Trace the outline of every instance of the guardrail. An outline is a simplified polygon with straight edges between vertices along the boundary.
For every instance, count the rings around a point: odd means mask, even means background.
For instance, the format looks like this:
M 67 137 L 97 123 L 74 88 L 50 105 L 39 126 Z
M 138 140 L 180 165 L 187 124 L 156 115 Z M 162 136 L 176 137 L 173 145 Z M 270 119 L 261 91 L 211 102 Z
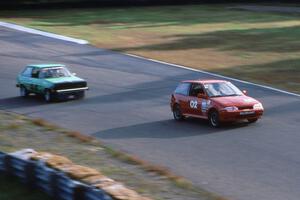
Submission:
M 113 200 L 113 198 L 108 195 L 103 191 L 99 189 L 94 188 L 91 186 L 74 180 L 70 178 L 61 172 L 48 167 L 43 163 L 39 161 L 33 161 L 28 159 L 24 159 L 13 155 L 0 152 L 0 174 L 18 177 L 20 181 L 29 186 L 41 190 L 46 193 L 50 196 L 57 200 Z

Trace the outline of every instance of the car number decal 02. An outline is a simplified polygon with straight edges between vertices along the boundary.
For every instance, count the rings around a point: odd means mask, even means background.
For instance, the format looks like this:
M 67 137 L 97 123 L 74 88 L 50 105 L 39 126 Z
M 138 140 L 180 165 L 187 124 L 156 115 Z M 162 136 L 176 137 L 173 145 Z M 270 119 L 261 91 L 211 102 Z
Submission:
M 191 100 L 190 103 L 190 107 L 194 109 L 197 109 L 198 108 L 198 104 L 197 100 Z

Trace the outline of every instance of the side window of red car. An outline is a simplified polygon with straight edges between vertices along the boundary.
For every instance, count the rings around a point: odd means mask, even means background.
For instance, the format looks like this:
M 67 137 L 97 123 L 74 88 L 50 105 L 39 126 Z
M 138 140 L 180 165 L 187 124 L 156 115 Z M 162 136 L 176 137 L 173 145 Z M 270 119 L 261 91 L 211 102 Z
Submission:
M 190 95 L 188 96 L 192 96 L 197 97 L 198 94 L 204 94 L 204 91 L 202 85 L 198 83 L 193 83 L 190 90 Z
M 190 85 L 192 84 L 188 83 L 180 83 L 175 90 L 175 93 L 178 94 L 188 96 L 190 88 Z

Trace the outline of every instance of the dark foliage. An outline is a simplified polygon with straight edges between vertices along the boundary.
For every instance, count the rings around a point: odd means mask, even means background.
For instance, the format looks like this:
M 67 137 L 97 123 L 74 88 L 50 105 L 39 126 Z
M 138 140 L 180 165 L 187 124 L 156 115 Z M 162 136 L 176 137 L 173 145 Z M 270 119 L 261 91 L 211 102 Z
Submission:
M 12 9 L 35 8 L 76 8 L 89 7 L 112 6 L 129 6 L 150 5 L 165 5 L 180 4 L 203 3 L 260 3 L 281 3 L 292 2 L 296 3 L 300 2 L 300 0 L 4 0 L 0 2 L 0 9 Z

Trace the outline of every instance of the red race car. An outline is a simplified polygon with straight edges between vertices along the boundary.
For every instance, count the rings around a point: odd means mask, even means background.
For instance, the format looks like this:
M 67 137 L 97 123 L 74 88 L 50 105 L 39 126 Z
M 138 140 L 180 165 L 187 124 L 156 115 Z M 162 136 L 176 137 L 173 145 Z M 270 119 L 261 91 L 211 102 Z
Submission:
M 208 119 L 211 126 L 218 127 L 223 122 L 232 122 L 245 119 L 252 123 L 257 121 L 262 116 L 264 109 L 261 103 L 255 99 L 247 96 L 245 89 L 243 92 L 236 87 L 231 82 L 222 80 L 190 80 L 188 81 L 182 81 L 176 88 L 171 97 L 171 103 L 170 103 L 173 114 L 175 120 L 182 120 L 186 117 L 192 117 Z

